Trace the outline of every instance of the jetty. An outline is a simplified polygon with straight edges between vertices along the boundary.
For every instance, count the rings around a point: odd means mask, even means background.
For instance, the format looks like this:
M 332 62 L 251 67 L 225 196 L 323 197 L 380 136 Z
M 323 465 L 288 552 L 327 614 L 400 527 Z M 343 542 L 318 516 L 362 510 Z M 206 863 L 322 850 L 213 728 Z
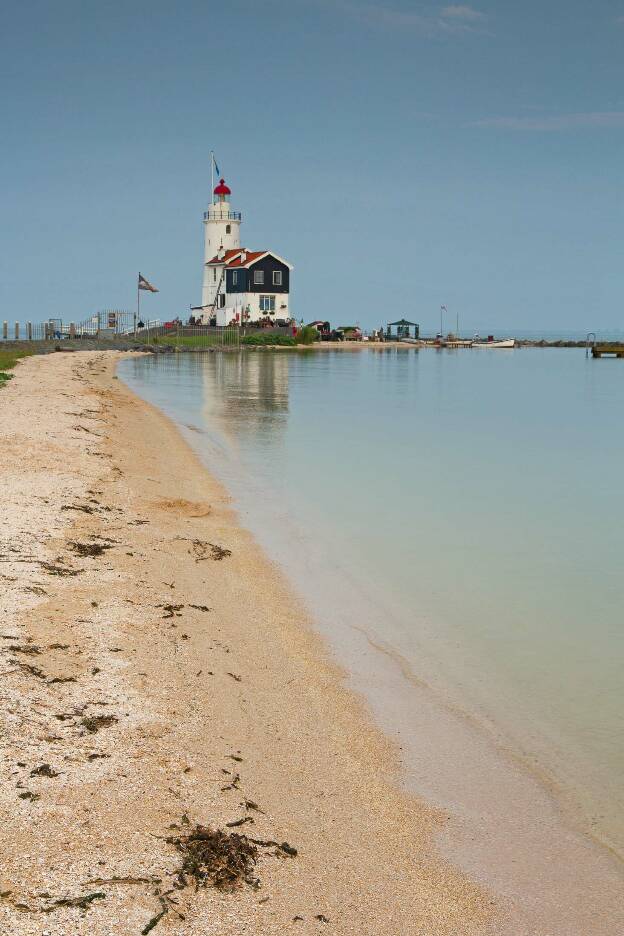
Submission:
M 604 356 L 613 356 L 619 358 L 624 358 L 624 343 L 596 343 L 591 346 L 591 353 L 593 358 L 600 358 Z

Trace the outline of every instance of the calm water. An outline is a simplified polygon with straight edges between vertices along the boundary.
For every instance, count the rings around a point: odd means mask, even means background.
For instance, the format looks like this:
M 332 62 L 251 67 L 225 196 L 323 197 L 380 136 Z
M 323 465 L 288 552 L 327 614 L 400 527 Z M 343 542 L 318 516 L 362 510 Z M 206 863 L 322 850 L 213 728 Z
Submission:
M 623 843 L 621 780 L 624 773 L 622 730 L 624 500 L 621 495 L 624 464 L 624 364 L 614 360 L 588 361 L 581 350 L 443 351 L 405 351 L 156 356 L 125 361 L 120 371 L 131 387 L 171 415 L 234 496 L 242 518 L 272 555 L 284 565 L 327 630 L 365 632 L 375 644 L 399 656 L 415 678 L 446 694 L 450 702 L 476 717 L 545 778 L 556 783 L 566 801 L 600 837 L 619 849 Z

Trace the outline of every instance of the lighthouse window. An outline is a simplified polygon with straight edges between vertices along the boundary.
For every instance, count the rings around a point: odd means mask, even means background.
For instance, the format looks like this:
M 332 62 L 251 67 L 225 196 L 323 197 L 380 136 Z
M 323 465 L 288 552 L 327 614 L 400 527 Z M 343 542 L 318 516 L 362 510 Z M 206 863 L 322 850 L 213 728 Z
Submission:
M 274 313 L 275 309 L 275 296 L 261 295 L 259 299 L 260 312 Z
M 232 225 L 228 224 L 226 226 L 226 234 L 230 234 L 231 232 L 231 226 Z
M 213 282 L 216 282 L 217 272 L 216 267 L 213 267 Z
M 277 285 L 282 286 L 282 270 L 274 270 L 272 275 L 273 277 L 273 285 Z
M 264 285 L 264 270 L 254 270 L 254 285 Z

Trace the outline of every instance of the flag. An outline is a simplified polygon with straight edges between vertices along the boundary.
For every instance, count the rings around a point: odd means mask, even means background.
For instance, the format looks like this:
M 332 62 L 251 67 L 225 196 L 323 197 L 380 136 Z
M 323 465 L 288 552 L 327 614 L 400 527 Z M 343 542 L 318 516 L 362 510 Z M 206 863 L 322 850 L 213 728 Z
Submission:
M 215 171 L 217 176 L 220 176 L 221 174 L 215 158 L 214 153 L 212 153 L 212 158 L 214 166 Z
M 138 290 L 145 290 L 153 292 L 158 292 L 159 290 L 148 282 L 139 272 L 138 277 Z

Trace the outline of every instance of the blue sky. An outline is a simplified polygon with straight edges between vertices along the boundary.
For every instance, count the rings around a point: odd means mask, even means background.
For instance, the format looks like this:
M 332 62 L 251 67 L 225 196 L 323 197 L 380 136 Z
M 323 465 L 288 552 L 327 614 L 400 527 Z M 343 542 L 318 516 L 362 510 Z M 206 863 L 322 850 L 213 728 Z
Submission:
M 0 317 L 25 321 L 57 316 L 78 321 L 100 308 L 133 308 L 138 269 L 161 289 L 143 300 L 154 316 L 184 315 L 201 298 L 202 213 L 209 198 L 211 148 L 233 192 L 232 205 L 244 212 L 243 239 L 249 248 L 271 248 L 294 263 L 293 307 L 299 319 L 359 320 L 367 328 L 403 315 L 435 330 L 440 303 L 469 330 L 623 328 L 624 284 L 624 1 L 447 4 L 343 0 L 232 0 L 223 6 L 208 2 L 25 0 L 4 8 L 0 39 L 2 223 L 0 227 Z

